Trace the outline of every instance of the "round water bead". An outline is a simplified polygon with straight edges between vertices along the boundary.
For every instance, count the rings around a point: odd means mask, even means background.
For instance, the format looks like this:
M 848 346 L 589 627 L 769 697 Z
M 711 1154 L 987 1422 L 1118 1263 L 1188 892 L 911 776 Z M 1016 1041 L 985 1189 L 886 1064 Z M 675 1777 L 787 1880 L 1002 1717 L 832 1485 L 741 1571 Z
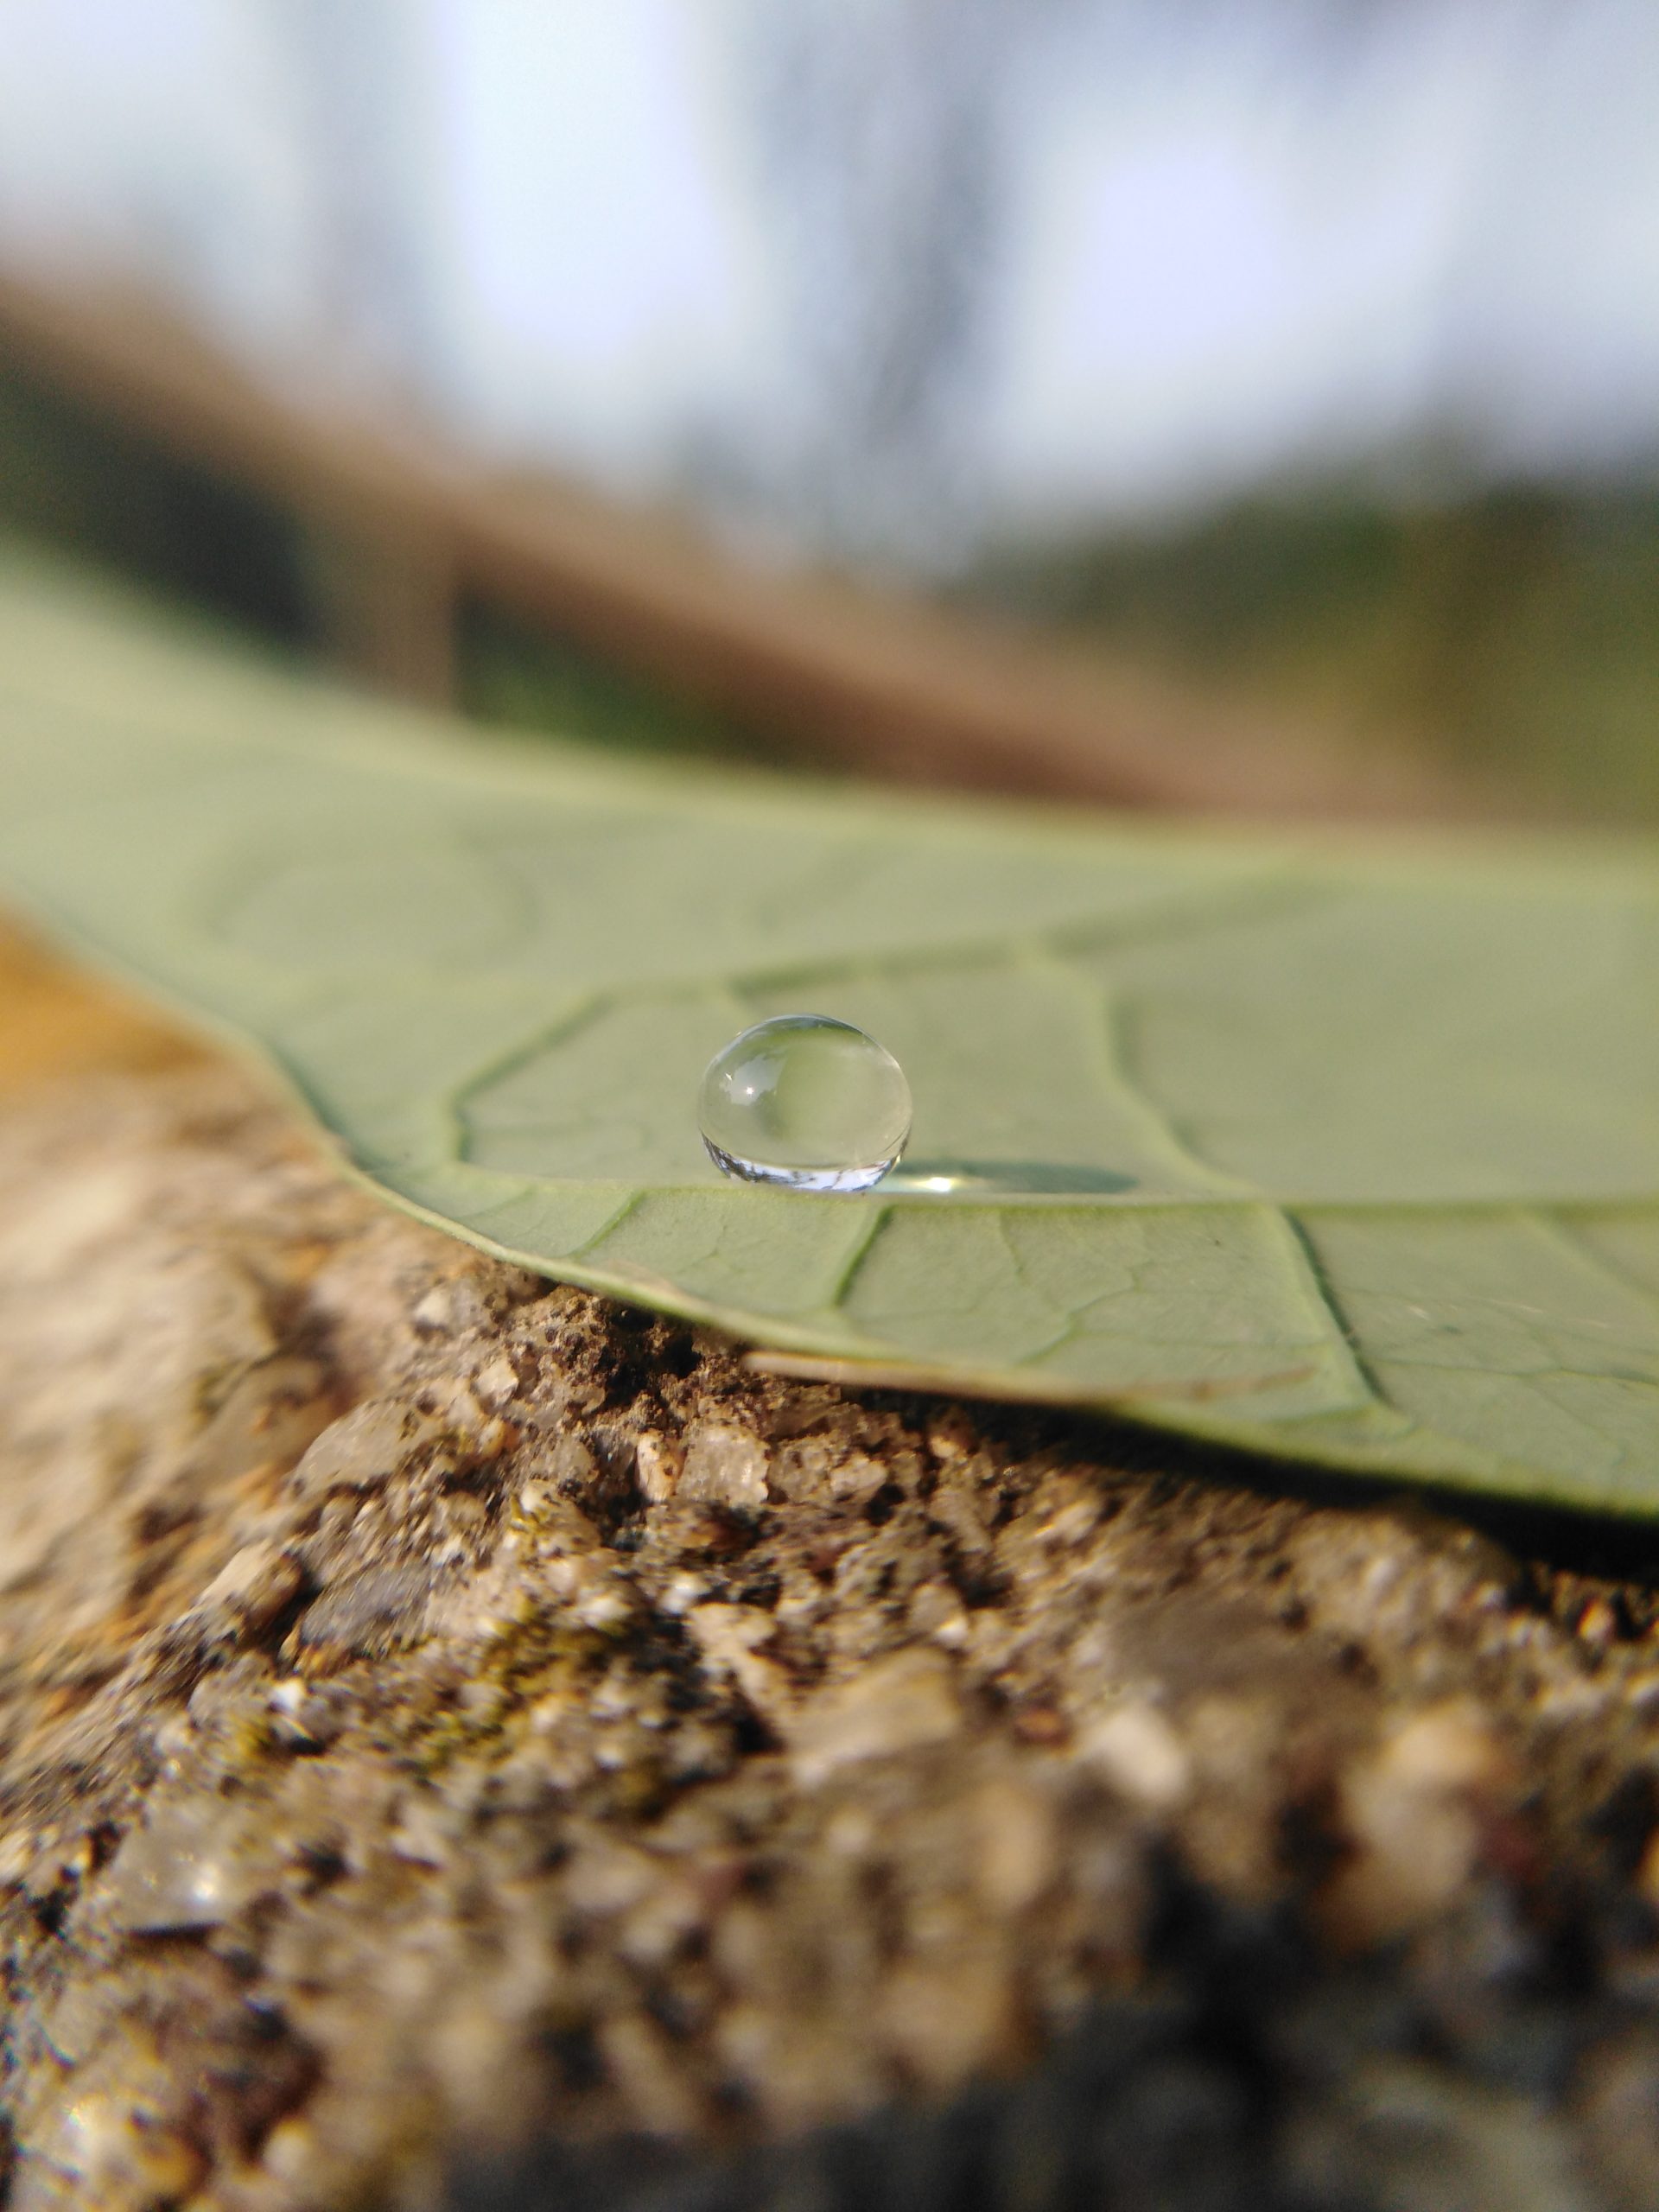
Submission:
M 715 1057 L 704 1075 L 699 1097 L 698 1122 L 707 1151 L 723 1173 L 746 1180 L 813 1192 L 857 1192 L 872 1188 L 897 1163 L 909 1135 L 912 1100 L 899 1062 L 873 1039 L 853 1026 L 817 1014 L 791 1014 L 771 1019 L 743 1032 Z

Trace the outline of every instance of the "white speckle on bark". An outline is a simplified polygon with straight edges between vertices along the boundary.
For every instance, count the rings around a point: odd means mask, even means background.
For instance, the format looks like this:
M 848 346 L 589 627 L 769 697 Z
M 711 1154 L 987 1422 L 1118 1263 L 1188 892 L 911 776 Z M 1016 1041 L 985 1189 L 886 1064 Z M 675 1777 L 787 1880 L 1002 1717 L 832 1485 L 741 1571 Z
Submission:
M 512 1360 L 504 1351 L 481 1368 L 474 1378 L 473 1389 L 483 1405 L 498 1412 L 517 1396 L 519 1388 L 518 1376 Z
M 1095 1768 L 1120 1796 L 1141 1809 L 1155 1812 L 1173 1810 L 1186 1799 L 1192 1786 L 1192 1763 L 1187 1752 L 1168 1720 L 1151 1705 L 1135 1700 L 1116 1706 L 1082 1732 L 1077 1747 L 1079 1757 Z
M 327 1427 L 303 1454 L 289 1478 L 292 1489 L 302 1497 L 318 1497 L 331 1489 L 367 1489 L 398 1472 L 436 1433 L 435 1425 L 399 1398 L 382 1397 L 367 1400 Z
M 790 1736 L 798 1779 L 810 1787 L 846 1764 L 912 1750 L 946 1740 L 961 1728 L 963 1715 L 950 1662 L 939 1653 L 910 1649 L 872 1662 L 861 1673 L 813 1697 L 797 1715 Z
M 302 1569 L 291 1555 L 270 1541 L 257 1541 L 238 1550 L 204 1591 L 196 1611 L 208 1617 L 222 1616 L 228 1624 L 261 1629 L 275 1619 L 299 1592 L 303 1579 Z
M 665 1503 L 674 1496 L 679 1485 L 686 1457 L 677 1440 L 658 1431 L 644 1431 L 636 1443 L 636 1474 L 641 1495 L 651 1503 Z
M 757 1509 L 766 1502 L 768 1456 L 765 1446 L 750 1432 L 727 1422 L 711 1421 L 695 1424 L 689 1433 L 683 1470 L 679 1486 L 683 1496 L 740 1510 Z

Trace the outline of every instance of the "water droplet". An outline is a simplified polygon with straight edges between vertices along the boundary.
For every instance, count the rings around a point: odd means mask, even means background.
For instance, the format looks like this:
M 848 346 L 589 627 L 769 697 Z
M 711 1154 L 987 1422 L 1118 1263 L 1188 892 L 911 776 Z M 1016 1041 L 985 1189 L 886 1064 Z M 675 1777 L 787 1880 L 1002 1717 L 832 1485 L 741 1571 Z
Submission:
M 699 1097 L 699 1123 L 705 1147 L 723 1173 L 743 1179 L 816 1192 L 857 1192 L 871 1189 L 899 1160 L 910 1131 L 912 1100 L 898 1061 L 872 1038 L 849 1024 L 812 1014 L 776 1017 L 743 1032 L 715 1057 L 704 1075 Z

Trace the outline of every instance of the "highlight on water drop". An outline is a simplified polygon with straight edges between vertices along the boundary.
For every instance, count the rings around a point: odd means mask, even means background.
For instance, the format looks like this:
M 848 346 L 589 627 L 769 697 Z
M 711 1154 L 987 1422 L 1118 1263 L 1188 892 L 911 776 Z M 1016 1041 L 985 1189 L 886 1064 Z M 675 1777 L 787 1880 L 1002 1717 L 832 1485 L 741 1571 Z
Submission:
M 874 1039 L 852 1025 L 822 1015 L 802 1014 L 774 1017 L 744 1031 L 713 1058 L 702 1078 L 698 1103 L 698 1124 L 709 1155 L 725 1174 L 744 1180 L 798 1191 L 852 1194 L 874 1188 L 900 1159 L 910 1133 L 912 1109 L 909 1086 L 898 1061 Z

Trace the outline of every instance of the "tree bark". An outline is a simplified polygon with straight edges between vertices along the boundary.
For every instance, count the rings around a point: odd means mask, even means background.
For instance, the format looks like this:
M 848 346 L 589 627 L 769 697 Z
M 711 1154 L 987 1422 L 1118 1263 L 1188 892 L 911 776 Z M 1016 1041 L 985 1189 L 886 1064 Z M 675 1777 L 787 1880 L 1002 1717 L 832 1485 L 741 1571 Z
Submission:
M 1659 2202 L 1659 1848 L 1653 1845 L 1659 1681 L 1648 1536 L 1429 1509 L 1343 1484 L 1294 1495 L 1274 1470 L 1102 1424 L 760 1376 L 727 1343 L 495 1264 L 351 1190 L 247 1078 L 14 951 L 4 963 L 10 1077 L 0 1098 L 0 1928 L 10 2004 L 3 2063 L 13 2212 L 70 2205 L 259 2212 L 364 2204 L 636 2202 L 607 2144 L 646 2138 L 639 2171 L 727 2176 L 698 2204 L 777 2203 L 808 2150 L 741 2151 L 830 2126 L 849 2151 L 814 2202 L 922 2202 L 920 2173 L 997 2134 L 995 2092 L 903 2159 L 858 2116 L 1023 2075 L 1060 2084 L 1018 2139 L 1050 2160 L 938 2202 L 1057 2206 L 1064 2160 L 1086 2156 L 1092 2204 L 1626 2209 Z

